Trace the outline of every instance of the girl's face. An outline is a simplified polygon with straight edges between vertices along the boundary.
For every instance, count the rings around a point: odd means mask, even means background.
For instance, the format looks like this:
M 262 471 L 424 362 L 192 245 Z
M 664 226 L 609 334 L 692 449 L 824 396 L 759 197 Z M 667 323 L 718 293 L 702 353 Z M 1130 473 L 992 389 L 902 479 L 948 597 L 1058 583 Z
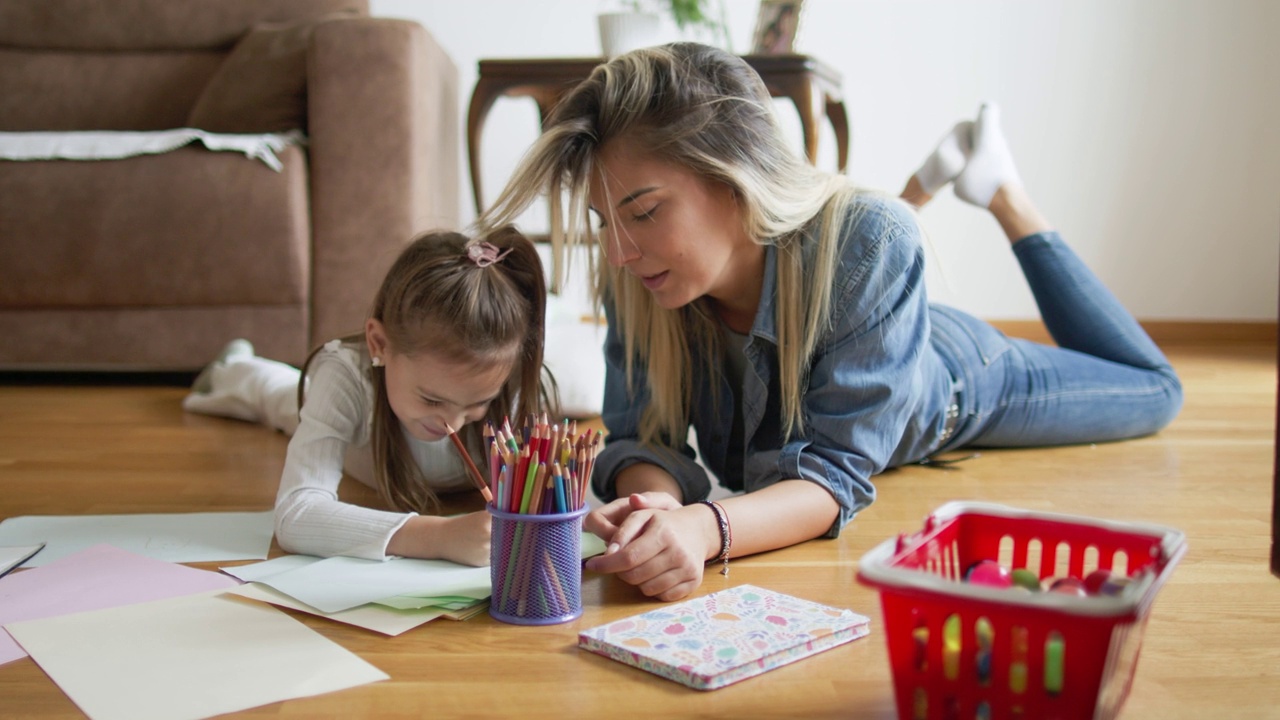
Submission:
M 486 416 L 491 402 L 499 395 L 513 368 L 513 362 L 499 363 L 489 367 L 447 361 L 437 354 L 423 352 L 413 355 L 397 353 L 390 347 L 380 322 L 370 319 L 365 330 L 371 356 L 380 358 L 384 364 L 384 374 L 389 402 L 394 413 L 411 436 L 419 440 L 434 442 L 448 436 L 446 425 L 458 432 L 465 424 L 481 420 Z
M 608 262 L 633 274 L 653 294 L 655 302 L 664 309 L 677 309 L 705 295 L 728 304 L 758 295 L 761 277 L 750 269 L 758 267 L 764 251 L 745 234 L 740 204 L 729 186 L 705 179 L 682 166 L 654 158 L 623 137 L 603 145 L 597 157 L 597 175 L 592 180 L 590 190 L 591 207 L 600 221 L 600 240 Z

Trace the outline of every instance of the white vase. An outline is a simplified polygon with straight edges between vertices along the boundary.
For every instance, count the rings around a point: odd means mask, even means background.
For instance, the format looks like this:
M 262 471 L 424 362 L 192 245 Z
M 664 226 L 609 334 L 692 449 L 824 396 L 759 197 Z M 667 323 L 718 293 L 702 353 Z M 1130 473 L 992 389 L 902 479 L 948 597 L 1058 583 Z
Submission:
M 602 13 L 598 17 L 601 46 L 604 57 L 609 58 L 640 48 L 659 44 L 661 37 L 661 21 L 658 15 L 647 13 L 618 12 L 614 13 Z

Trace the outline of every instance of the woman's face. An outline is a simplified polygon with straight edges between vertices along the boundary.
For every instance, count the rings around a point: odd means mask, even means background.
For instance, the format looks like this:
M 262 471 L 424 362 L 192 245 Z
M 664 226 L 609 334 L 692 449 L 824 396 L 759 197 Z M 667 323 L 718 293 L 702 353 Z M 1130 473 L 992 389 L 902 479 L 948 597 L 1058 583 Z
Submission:
M 512 363 L 499 363 L 491 367 L 447 361 L 437 354 L 422 352 L 412 355 L 395 352 L 390 346 L 378 320 L 369 320 L 366 336 L 371 356 L 381 358 L 389 402 L 394 413 L 410 435 L 416 439 L 431 442 L 443 439 L 448 433 L 446 425 L 457 432 L 467 423 L 479 421 L 486 417 L 491 402 L 499 395 L 513 368 Z
M 710 181 L 679 165 L 654 158 L 623 138 L 604 144 L 596 159 L 597 173 L 590 186 L 591 207 L 600 221 L 600 240 L 608 262 L 636 276 L 661 308 L 677 309 L 705 295 L 724 302 L 758 295 L 761 277 L 750 270 L 758 266 L 764 250 L 750 240 L 744 229 L 742 211 L 733 192 L 726 184 Z

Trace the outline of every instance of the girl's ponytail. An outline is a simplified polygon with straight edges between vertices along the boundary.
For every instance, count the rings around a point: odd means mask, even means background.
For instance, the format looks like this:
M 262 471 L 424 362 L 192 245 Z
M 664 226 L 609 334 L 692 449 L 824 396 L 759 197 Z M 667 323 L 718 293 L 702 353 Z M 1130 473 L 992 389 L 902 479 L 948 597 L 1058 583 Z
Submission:
M 544 367 L 546 300 L 546 277 L 540 254 L 535 245 L 512 225 L 505 225 L 472 242 L 477 243 L 488 242 L 506 256 L 486 269 L 503 273 L 510 279 L 512 285 L 529 303 L 528 324 L 521 351 L 519 372 L 512 377 L 516 399 L 516 408 L 492 406 L 490 413 L 495 425 L 499 425 L 509 412 L 514 412 L 517 419 L 548 412 L 553 418 L 559 414 L 557 388 L 554 378 Z

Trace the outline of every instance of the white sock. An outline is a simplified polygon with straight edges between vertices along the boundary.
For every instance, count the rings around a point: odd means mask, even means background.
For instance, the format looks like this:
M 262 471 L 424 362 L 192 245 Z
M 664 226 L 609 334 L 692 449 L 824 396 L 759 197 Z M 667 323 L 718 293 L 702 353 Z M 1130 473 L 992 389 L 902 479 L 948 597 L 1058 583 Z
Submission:
M 248 340 L 242 339 L 234 339 L 225 346 L 214 360 L 201 371 L 194 381 L 191 390 L 196 393 L 208 393 L 211 389 L 210 385 L 212 369 L 217 365 L 254 356 L 254 348 Z
M 956 195 L 965 201 L 986 209 L 996 193 L 1004 184 L 1020 184 L 1020 178 L 1001 129 L 999 107 L 993 103 L 983 104 L 973 127 L 973 148 L 968 163 L 955 181 L 954 190 Z
M 291 435 L 298 425 L 297 389 L 300 376 L 298 369 L 286 364 L 254 356 L 234 359 L 227 363 L 215 363 L 209 368 L 210 391 L 206 393 L 192 392 L 183 401 L 183 409 L 189 412 L 233 418 L 252 422 L 262 422 Z
M 914 174 L 924 191 L 932 195 L 956 178 L 965 167 L 972 148 L 971 134 L 973 123 L 969 121 L 962 121 L 954 126 L 941 140 L 935 149 Z

